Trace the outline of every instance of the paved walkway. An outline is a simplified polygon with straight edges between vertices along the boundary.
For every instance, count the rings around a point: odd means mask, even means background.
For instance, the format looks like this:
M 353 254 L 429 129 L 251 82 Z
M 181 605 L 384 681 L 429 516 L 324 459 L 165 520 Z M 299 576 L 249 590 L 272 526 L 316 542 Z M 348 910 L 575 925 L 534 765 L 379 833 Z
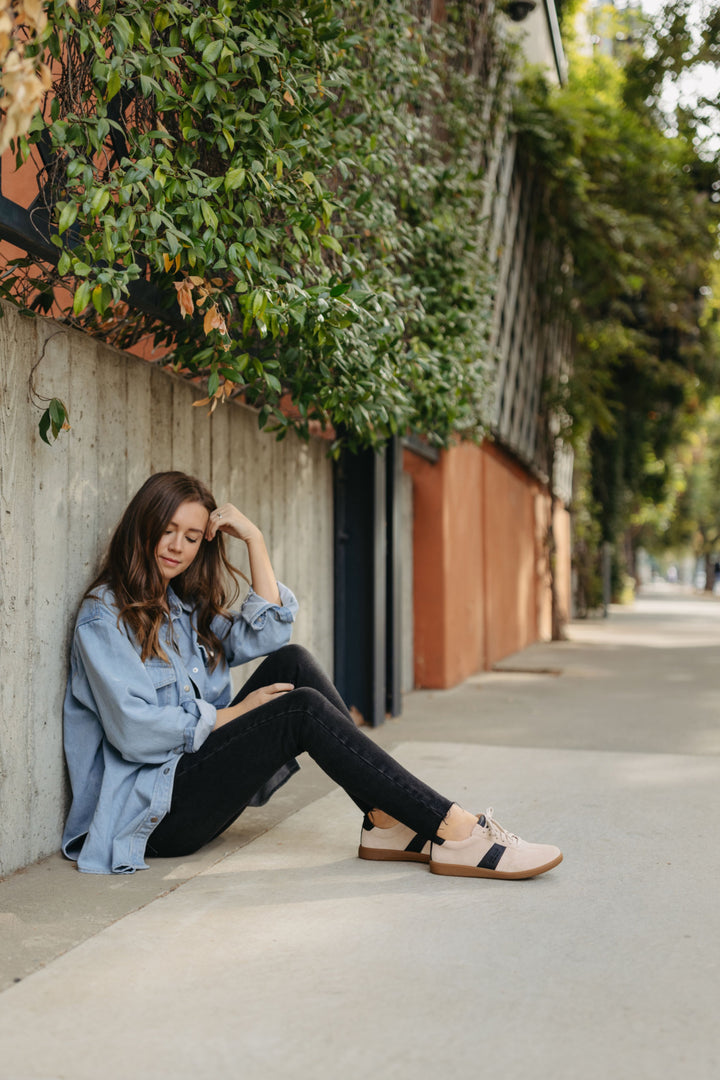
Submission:
M 568 642 L 532 647 L 450 692 L 416 692 L 407 698 L 404 717 L 371 734 L 432 783 L 476 810 L 492 801 L 499 819 L 528 837 L 560 843 L 567 858 L 554 872 L 529 882 L 494 882 L 434 877 L 420 865 L 366 864 L 354 858 L 358 824 L 353 806 L 309 764 L 302 778 L 195 860 L 155 863 L 150 871 L 127 878 L 87 878 L 56 858 L 0 884 L 0 940 L 6 989 L 0 1000 L 0 1080 L 58 1080 L 211 1077 L 221 1080 L 337 1080 L 501 1077 L 505 1080 L 716 1080 L 720 1072 L 717 1008 L 720 986 L 720 906 L 717 901 L 720 810 L 720 702 L 720 602 L 661 588 L 647 593 L 631 610 L 613 609 L 609 619 L 574 624 Z

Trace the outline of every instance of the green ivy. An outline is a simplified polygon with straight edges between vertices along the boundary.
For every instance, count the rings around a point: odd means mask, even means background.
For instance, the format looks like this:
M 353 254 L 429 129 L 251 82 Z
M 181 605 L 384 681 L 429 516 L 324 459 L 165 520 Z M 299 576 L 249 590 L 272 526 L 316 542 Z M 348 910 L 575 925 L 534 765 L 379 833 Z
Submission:
M 347 446 L 373 445 L 398 432 L 416 432 L 439 444 L 481 431 L 489 373 L 488 338 L 491 286 L 482 242 L 483 146 L 495 113 L 505 63 L 481 0 L 459 1 L 443 26 L 431 23 L 424 4 L 401 0 L 291 3 L 261 0 L 99 0 L 91 6 L 52 5 L 46 44 L 60 73 L 54 97 L 28 136 L 28 144 L 49 140 L 51 209 L 58 266 L 35 267 L 21 292 L 27 305 L 46 310 L 63 295 L 54 288 L 61 280 L 72 295 L 63 312 L 68 320 L 125 348 L 149 332 L 178 370 L 207 377 L 210 396 L 227 382 L 259 409 L 259 421 L 283 435 L 290 426 L 307 435 L 312 421 L 332 426 Z M 206 334 L 202 308 L 180 320 L 176 286 L 189 279 L 202 282 L 220 318 Z M 129 283 L 146 281 L 156 288 L 170 321 L 144 315 L 127 304 Z M 3 281 L 2 294 L 18 296 L 18 281 L 30 265 L 21 261 Z

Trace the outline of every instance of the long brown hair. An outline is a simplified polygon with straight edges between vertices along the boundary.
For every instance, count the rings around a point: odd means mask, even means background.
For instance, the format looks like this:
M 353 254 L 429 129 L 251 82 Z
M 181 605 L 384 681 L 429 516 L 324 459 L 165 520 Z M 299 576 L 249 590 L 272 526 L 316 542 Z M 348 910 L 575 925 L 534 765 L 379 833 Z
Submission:
M 210 490 L 199 480 L 177 470 L 153 474 L 143 485 L 130 502 L 115 530 L 98 574 L 86 592 L 86 596 L 104 585 L 113 591 L 119 611 L 118 620 L 124 622 L 140 646 L 143 661 L 152 655 L 168 661 L 160 643 L 160 630 L 167 615 L 166 592 L 167 584 L 159 569 L 156 557 L 157 545 L 180 504 L 187 501 L 199 503 L 211 513 L 217 506 Z M 224 536 L 218 532 L 212 541 L 202 540 L 197 554 L 188 569 L 172 581 L 173 589 L 181 599 L 194 605 L 196 630 L 200 641 L 210 654 L 210 665 L 213 669 L 219 661 L 222 647 L 220 639 L 211 629 L 211 622 L 218 615 L 227 614 L 227 609 L 237 598 L 239 591 L 237 575 L 245 576 L 226 559 Z

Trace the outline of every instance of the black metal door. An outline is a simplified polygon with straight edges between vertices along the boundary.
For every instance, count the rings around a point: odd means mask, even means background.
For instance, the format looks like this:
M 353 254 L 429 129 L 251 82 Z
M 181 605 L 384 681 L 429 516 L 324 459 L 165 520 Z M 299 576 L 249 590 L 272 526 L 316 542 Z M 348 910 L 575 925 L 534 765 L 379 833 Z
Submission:
M 383 722 L 387 713 L 397 715 L 400 711 L 400 612 L 398 470 L 401 466 L 399 442 L 385 450 L 343 454 L 334 467 L 335 550 L 334 651 L 336 685 L 347 704 L 356 708 L 366 723 L 375 726 Z

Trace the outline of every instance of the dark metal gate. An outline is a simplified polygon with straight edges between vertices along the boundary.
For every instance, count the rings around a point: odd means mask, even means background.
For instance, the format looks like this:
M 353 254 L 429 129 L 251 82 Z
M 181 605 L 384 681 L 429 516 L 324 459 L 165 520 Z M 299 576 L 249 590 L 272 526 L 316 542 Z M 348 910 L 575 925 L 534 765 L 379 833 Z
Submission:
M 335 559 L 334 640 L 335 681 L 344 700 L 359 711 L 366 723 L 376 727 L 389 715 L 398 715 L 401 710 L 401 622 L 400 506 L 399 499 L 402 452 L 399 440 L 393 440 L 384 450 L 376 452 L 368 450 L 357 454 L 343 453 L 334 470 Z

